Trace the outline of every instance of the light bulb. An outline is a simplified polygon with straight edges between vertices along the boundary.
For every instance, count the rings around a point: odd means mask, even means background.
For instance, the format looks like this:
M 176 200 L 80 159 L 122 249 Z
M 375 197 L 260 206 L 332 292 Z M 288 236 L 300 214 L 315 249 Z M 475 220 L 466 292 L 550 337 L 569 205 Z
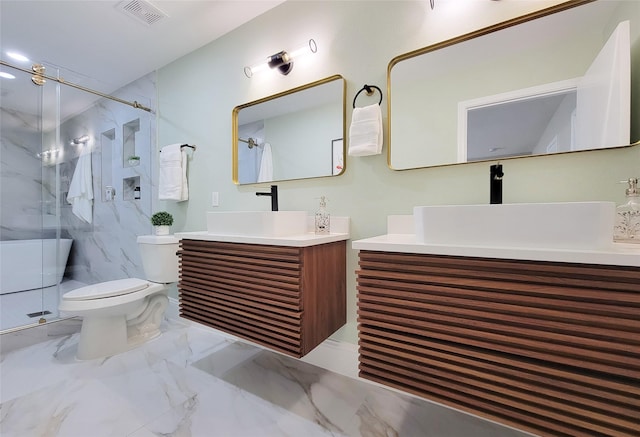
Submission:
M 307 43 L 293 50 L 289 54 L 290 58 L 294 59 L 301 56 L 311 54 L 317 52 L 317 47 L 316 42 L 311 38 Z

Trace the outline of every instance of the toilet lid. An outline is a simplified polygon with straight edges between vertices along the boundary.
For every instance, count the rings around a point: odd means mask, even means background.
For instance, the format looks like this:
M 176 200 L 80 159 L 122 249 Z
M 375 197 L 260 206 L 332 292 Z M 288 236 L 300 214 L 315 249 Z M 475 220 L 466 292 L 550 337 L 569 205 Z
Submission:
M 63 298 L 69 300 L 87 300 L 111 297 L 123 295 L 142 290 L 148 287 L 149 285 L 148 281 L 135 278 L 126 278 L 128 279 L 123 279 L 104 282 L 87 286 L 73 290 L 64 294 Z

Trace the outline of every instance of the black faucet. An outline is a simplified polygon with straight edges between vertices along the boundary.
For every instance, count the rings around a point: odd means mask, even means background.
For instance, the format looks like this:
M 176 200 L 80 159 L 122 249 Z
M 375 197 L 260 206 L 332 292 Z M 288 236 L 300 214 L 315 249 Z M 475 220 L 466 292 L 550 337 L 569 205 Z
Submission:
M 502 181 L 504 174 L 501 164 L 496 164 L 490 166 L 490 204 L 502 204 Z
M 256 196 L 270 196 L 271 198 L 271 210 L 274 211 L 278 211 L 278 194 L 277 185 L 271 185 L 271 188 L 269 193 L 263 192 L 256 192 Z

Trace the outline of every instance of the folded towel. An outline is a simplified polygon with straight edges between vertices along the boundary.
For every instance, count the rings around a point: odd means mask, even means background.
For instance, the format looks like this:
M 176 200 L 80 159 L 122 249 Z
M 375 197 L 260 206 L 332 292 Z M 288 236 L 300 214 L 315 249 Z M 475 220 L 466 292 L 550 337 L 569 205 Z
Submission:
M 88 223 L 92 223 L 92 213 L 93 195 L 92 178 L 91 155 L 91 151 L 85 151 L 79 157 L 72 178 L 67 196 L 67 201 L 72 204 L 72 212 L 80 219 Z
M 187 165 L 187 159 L 186 150 L 181 149 L 182 144 L 174 144 L 162 147 L 159 160 L 159 181 L 158 196 L 159 200 L 166 200 L 183 201 L 188 200 Z
M 264 143 L 263 147 L 263 151 L 261 160 L 259 174 L 256 182 L 269 182 L 273 180 L 273 169 L 272 154 L 271 147 L 269 143 Z
M 382 153 L 383 136 L 382 117 L 380 105 L 373 104 L 368 106 L 360 108 L 354 108 L 352 118 L 352 122 L 350 127 L 349 156 L 365 156 L 378 154 Z

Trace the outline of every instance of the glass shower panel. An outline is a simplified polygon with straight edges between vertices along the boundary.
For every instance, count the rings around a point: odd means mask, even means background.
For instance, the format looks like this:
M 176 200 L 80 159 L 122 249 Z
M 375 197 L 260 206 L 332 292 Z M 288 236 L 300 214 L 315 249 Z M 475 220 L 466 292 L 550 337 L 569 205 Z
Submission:
M 2 98 L 0 109 L 0 141 L 1 145 L 0 194 L 0 239 L 1 243 L 0 266 L 0 330 L 37 323 L 44 315 L 44 290 L 49 280 L 47 266 L 51 253 L 55 258 L 56 240 L 55 220 L 49 221 L 48 210 L 55 209 L 50 197 L 44 195 L 43 165 L 57 159 L 57 144 L 47 144 L 43 139 L 45 126 L 43 113 L 55 107 L 55 84 L 37 86 L 31 80 L 31 74 L 3 66 L 2 71 L 11 74 L 14 78 L 0 78 L 0 91 Z
M 151 232 L 152 166 L 157 165 L 154 114 L 87 91 L 100 88 L 88 78 L 72 72 L 60 72 L 50 66 L 45 73 L 49 76 L 42 86 L 34 85 L 31 72 L 2 65 L 2 70 L 10 69 L 15 79 L 1 79 L 0 123 L 2 169 L 0 191 L 0 238 L 2 242 L 0 290 L 0 330 L 51 321 L 63 315 L 57 310 L 62 294 L 78 287 L 128 277 L 145 278 L 135 237 Z M 146 96 L 155 96 L 155 75 L 148 75 L 114 92 L 115 97 L 153 107 L 155 102 Z M 76 180 L 90 179 L 89 188 L 78 195 Z M 131 164 L 128 159 L 134 153 L 139 159 Z M 87 89 L 69 86 L 70 81 Z M 56 82 L 55 77 L 64 78 L 66 83 Z
M 101 282 L 130 277 L 144 278 L 136 240 L 136 236 L 150 233 L 152 153 L 155 148 L 155 115 L 119 102 L 64 86 L 61 93 L 61 113 L 69 112 L 60 122 L 60 141 L 64 150 L 64 157 L 59 166 L 62 197 L 60 216 L 62 240 L 69 239 L 73 241 L 65 278 L 62 285 L 75 288 Z M 66 201 L 74 180 L 81 173 L 91 178 L 93 199 L 88 214 L 84 214 L 81 208 L 75 208 Z M 148 90 L 149 95 L 155 95 L 155 83 L 150 76 L 112 93 L 116 97 L 130 101 L 135 100 L 146 106 L 151 104 L 150 100 L 139 94 L 140 90 Z M 75 82 L 88 88 L 97 89 L 89 82 L 80 82 L 83 78 L 75 77 Z M 69 111 L 80 101 L 85 102 L 80 111 Z M 139 157 L 133 164 L 128 163 L 131 155 Z

